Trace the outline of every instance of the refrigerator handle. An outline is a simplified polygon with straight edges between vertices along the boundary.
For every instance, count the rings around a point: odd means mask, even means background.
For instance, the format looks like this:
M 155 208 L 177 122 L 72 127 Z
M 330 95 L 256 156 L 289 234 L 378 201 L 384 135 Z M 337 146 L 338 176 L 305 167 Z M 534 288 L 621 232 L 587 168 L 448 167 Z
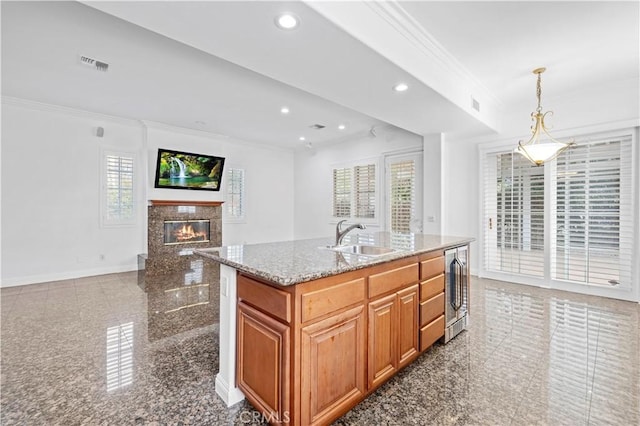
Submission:
M 459 310 L 462 306 L 464 302 L 465 292 L 466 285 L 465 284 L 466 275 L 465 270 L 465 266 L 461 263 L 463 262 L 458 262 L 460 266 L 459 280 L 460 290 L 459 289 L 460 301 L 458 307 Z
M 460 309 L 463 303 L 463 265 L 456 256 L 455 261 L 457 266 L 456 271 L 456 283 L 459 287 L 459 291 L 457 291 L 456 305 L 455 308 L 456 311 Z
M 449 283 L 449 291 L 450 293 L 449 302 L 452 308 L 457 311 L 457 292 L 458 288 L 457 277 L 458 276 L 456 264 L 458 263 L 458 259 L 454 257 L 453 261 L 449 264 L 449 274 L 450 278 Z

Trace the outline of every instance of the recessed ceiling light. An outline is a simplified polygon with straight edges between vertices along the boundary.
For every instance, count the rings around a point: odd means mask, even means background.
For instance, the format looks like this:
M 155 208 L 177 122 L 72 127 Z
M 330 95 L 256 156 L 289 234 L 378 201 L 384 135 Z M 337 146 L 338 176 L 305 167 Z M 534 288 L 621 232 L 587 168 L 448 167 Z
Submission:
M 302 136 L 300 137 L 299 138 L 300 141 L 304 141 L 307 139 L 303 136 Z
M 339 130 L 343 130 L 347 127 L 343 124 L 340 124 L 338 127 Z
M 284 106 L 286 107 L 282 107 L 280 111 L 281 113 L 287 115 L 285 114 L 289 114 L 290 111 L 288 107 Z
M 295 29 L 299 24 L 299 18 L 291 13 L 284 13 L 275 18 L 275 22 L 278 27 L 282 29 L 287 30 Z
M 393 88 L 394 91 L 399 92 L 403 92 L 407 90 L 408 90 L 409 86 L 405 83 L 397 83 Z

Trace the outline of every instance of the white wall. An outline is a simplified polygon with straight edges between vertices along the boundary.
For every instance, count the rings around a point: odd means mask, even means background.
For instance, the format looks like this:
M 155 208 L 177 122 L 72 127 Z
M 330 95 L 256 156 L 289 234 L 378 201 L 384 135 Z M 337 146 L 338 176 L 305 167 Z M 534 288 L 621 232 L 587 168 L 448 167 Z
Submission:
M 245 142 L 197 132 L 128 120 L 11 98 L 2 98 L 2 203 L 1 208 L 2 230 L 2 287 L 110 273 L 137 269 L 137 254 L 146 252 L 146 225 L 147 199 L 199 200 L 222 200 L 223 192 L 153 189 L 157 147 L 226 156 L 226 167 L 241 167 L 245 169 L 247 209 L 246 222 L 237 224 L 223 223 L 223 244 L 231 244 L 293 239 L 293 151 L 261 147 Z M 106 149 L 132 151 L 138 158 L 137 220 L 135 225 L 124 227 L 101 227 L 100 222 L 100 151 Z M 95 137 L 98 125 L 106 130 L 103 138 Z
M 102 228 L 100 224 L 100 150 L 104 147 L 141 153 L 142 127 L 133 121 L 111 119 L 100 115 L 72 113 L 68 110 L 47 107 L 37 108 L 17 102 L 2 102 L 2 286 L 65 279 L 74 277 L 135 269 L 137 253 L 143 252 L 140 216 L 135 226 Z M 96 137 L 96 129 L 99 125 L 107 129 L 103 138 Z
M 224 201 L 224 188 L 219 192 L 191 190 L 161 189 L 154 188 L 155 166 L 158 148 L 172 149 L 220 156 L 225 158 L 225 170 L 229 168 L 243 168 L 245 173 L 246 217 L 242 223 L 228 223 L 223 220 L 222 244 L 227 245 L 289 240 L 293 239 L 293 202 L 294 198 L 293 187 L 293 151 L 278 148 L 264 147 L 256 144 L 195 131 L 147 123 L 148 169 L 149 192 L 148 199 L 162 199 Z
M 384 155 L 410 150 L 422 151 L 422 137 L 406 131 L 392 127 L 378 128 L 377 136 L 373 137 L 369 134 L 351 140 L 310 149 L 304 148 L 296 151 L 294 164 L 295 172 L 295 182 L 294 186 L 295 200 L 295 220 L 294 235 L 296 239 L 334 236 L 336 219 L 332 219 L 332 169 L 334 165 L 364 159 L 370 159 L 379 160 L 378 176 L 383 173 Z M 368 225 L 366 232 L 375 232 L 385 227 L 382 218 L 378 226 Z

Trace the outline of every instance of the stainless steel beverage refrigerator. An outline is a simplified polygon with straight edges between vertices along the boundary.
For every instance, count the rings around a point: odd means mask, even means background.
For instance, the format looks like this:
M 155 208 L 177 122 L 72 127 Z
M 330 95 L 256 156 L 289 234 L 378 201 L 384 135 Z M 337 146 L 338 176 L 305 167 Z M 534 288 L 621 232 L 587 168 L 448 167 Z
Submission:
M 446 275 L 445 292 L 446 296 L 445 309 L 445 331 L 444 342 L 446 343 L 466 328 L 468 324 L 468 295 L 469 275 L 468 271 L 469 255 L 468 246 L 445 250 L 445 261 Z

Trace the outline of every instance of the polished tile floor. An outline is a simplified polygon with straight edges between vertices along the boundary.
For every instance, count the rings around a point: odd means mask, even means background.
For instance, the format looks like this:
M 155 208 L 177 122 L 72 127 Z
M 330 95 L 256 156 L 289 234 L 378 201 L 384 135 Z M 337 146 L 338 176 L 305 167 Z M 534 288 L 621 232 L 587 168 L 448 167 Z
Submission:
M 214 377 L 217 370 L 217 287 L 206 269 L 152 279 L 139 285 L 135 272 L 1 289 L 1 425 L 60 425 L 195 424 L 199 425 L 260 424 L 259 416 L 246 402 L 227 409 L 214 392 Z M 472 283 L 471 327 L 445 346 L 438 344 L 338 421 L 340 425 L 640 425 L 640 305 L 475 278 Z

